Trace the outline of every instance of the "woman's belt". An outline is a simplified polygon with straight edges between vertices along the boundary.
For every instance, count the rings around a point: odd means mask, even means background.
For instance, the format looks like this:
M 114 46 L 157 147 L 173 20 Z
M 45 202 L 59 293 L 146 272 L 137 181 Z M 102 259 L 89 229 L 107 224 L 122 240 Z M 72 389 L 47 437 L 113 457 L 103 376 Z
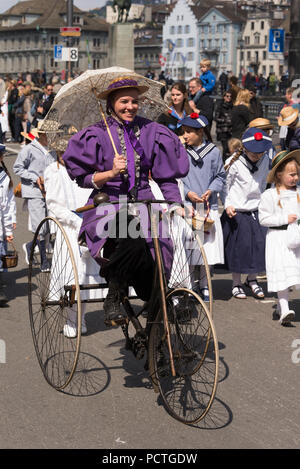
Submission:
M 269 229 L 280 230 L 287 230 L 288 226 L 288 224 L 284 225 L 271 227 L 269 227 Z

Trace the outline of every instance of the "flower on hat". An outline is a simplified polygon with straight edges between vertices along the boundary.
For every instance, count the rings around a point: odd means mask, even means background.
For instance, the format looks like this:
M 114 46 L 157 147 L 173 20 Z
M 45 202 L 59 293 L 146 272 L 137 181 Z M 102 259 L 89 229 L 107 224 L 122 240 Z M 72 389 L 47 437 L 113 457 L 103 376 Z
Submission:
M 199 118 L 199 114 L 197 113 L 191 113 L 189 117 L 193 119 L 195 119 Z
M 254 135 L 255 140 L 258 141 L 262 140 L 263 138 L 263 134 L 260 132 L 256 132 Z

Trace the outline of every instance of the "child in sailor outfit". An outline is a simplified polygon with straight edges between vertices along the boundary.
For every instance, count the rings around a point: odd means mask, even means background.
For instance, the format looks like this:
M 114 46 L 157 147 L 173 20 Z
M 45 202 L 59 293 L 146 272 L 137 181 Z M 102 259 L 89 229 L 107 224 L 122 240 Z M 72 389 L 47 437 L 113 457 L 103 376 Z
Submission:
M 222 192 L 225 185 L 225 178 L 226 176 L 220 151 L 209 139 L 209 133 L 206 132 L 207 141 L 204 137 L 205 130 L 209 123 L 205 116 L 192 113 L 181 121 L 183 129 L 183 136 L 190 163 L 189 174 L 182 179 L 185 200 L 192 203 L 195 208 L 197 203 L 204 203 L 204 210 L 210 209 L 209 215 L 214 222 L 213 226 L 209 232 L 204 232 L 204 238 L 203 245 L 209 266 L 224 262 L 223 236 L 218 209 L 218 193 Z M 200 285 L 197 286 L 204 301 L 209 301 L 209 294 L 206 275 L 204 275 L 204 266 L 200 266 Z
M 278 304 L 274 319 L 279 319 L 280 324 L 285 325 L 289 324 L 295 318 L 295 312 L 289 309 L 288 297 L 289 287 L 294 286 L 300 286 L 300 229 L 299 225 L 300 215 L 300 188 L 296 186 L 299 180 L 300 162 L 300 150 L 290 151 L 282 151 L 275 156 L 272 161 L 272 168 L 268 176 L 268 183 L 274 183 L 274 187 L 267 190 L 262 194 L 261 200 L 259 206 L 259 220 L 262 226 L 268 227 L 266 239 L 266 267 L 268 291 L 277 292 L 278 300 Z M 294 224 L 297 233 L 299 240 L 293 248 L 289 247 L 288 240 L 288 231 Z
M 242 135 L 242 142 L 243 148 L 226 161 L 225 167 L 227 171 L 226 186 L 226 195 L 223 213 L 221 219 L 223 230 L 224 241 L 225 263 L 233 278 L 232 293 L 233 297 L 239 299 L 246 299 L 246 295 L 241 282 L 241 274 L 248 274 L 246 279 L 245 286 L 250 288 L 255 298 L 264 299 L 263 289 L 258 285 L 256 279 L 257 273 L 265 271 L 265 243 L 266 229 L 260 225 L 258 218 L 258 207 L 262 193 L 266 187 L 266 181 L 270 166 L 270 160 L 266 152 L 272 145 L 272 140 L 263 130 L 256 128 L 250 128 Z
M 2 275 L 3 267 L 2 256 L 6 255 L 7 247 L 7 242 L 12 242 L 14 237 L 13 232 L 14 225 L 16 221 L 16 205 L 12 187 L 12 182 L 5 165 L 3 161 L 3 156 L 6 148 L 4 144 L 0 144 L 0 307 L 5 305 L 8 301 L 8 299 L 4 291 L 2 280 Z

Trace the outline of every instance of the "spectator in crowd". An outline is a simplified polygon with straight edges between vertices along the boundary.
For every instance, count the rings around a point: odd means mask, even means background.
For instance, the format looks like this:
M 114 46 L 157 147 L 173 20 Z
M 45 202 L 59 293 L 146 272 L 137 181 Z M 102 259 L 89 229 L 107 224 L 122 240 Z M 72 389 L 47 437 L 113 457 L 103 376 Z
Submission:
M 228 141 L 231 137 L 232 131 L 232 116 L 231 116 L 233 104 L 232 101 L 232 96 L 230 91 L 225 91 L 223 95 L 223 100 L 220 102 L 215 114 L 217 140 L 221 142 L 223 150 L 223 163 L 230 155 L 228 147 Z
M 248 89 L 250 93 L 250 108 L 249 108 L 251 120 L 255 119 L 259 117 L 263 117 L 263 107 L 260 101 L 256 96 L 256 91 L 257 93 L 256 87 L 252 85 L 251 84 L 248 88 Z
M 269 95 L 274 96 L 276 95 L 277 79 L 274 72 L 270 72 L 269 76 L 268 77 L 268 87 Z
M 21 135 L 22 130 L 23 132 L 23 127 L 22 123 L 24 118 L 24 105 L 25 97 L 26 97 L 24 93 L 25 89 L 23 85 L 19 85 L 18 88 L 18 98 L 15 104 L 14 105 L 14 112 L 15 118 L 14 125 L 15 141 L 19 143 L 23 142 L 23 138 Z
M 32 106 L 32 92 L 31 88 L 32 86 L 31 82 L 24 82 L 24 95 L 25 97 L 23 107 L 23 112 L 24 112 L 22 124 L 23 130 L 24 132 L 28 132 L 30 129 L 31 124 L 30 117 L 30 113 Z
M 241 89 L 238 85 L 238 78 L 234 76 L 231 76 L 229 79 L 229 90 L 232 96 L 232 99 L 233 105 L 235 101 L 238 94 Z
M 48 83 L 49 84 L 46 84 L 44 88 L 44 92 L 40 94 L 36 103 L 36 113 L 35 117 L 33 121 L 33 125 L 36 126 L 38 122 L 43 120 L 47 114 L 53 102 L 55 95 L 53 91 L 53 85 Z
M 9 124 L 11 135 L 11 139 L 12 141 L 16 140 L 15 133 L 15 110 L 14 106 L 18 99 L 18 92 L 16 80 L 11 80 L 9 81 L 8 92 L 8 116 Z
M 209 127 L 211 127 L 213 119 L 213 115 L 214 105 L 213 99 L 207 94 L 198 94 L 202 87 L 202 81 L 198 78 L 192 78 L 189 82 L 189 104 L 193 112 L 203 115 L 208 119 L 209 123 Z
M 8 93 L 9 83 L 7 80 L 5 83 L 5 93 L 4 93 L 0 102 L 0 143 L 5 143 L 6 138 L 6 134 L 9 130 L 8 111 Z
M 220 76 L 219 78 L 221 93 L 223 96 L 226 90 L 227 90 L 228 82 L 228 75 L 223 71 Z
M 171 93 L 169 105 L 169 112 L 161 114 L 158 118 L 158 123 L 162 124 L 166 126 L 178 135 L 182 132 L 180 121 L 187 115 L 191 113 L 191 110 L 188 103 L 186 85 L 182 82 L 177 82 L 172 85 L 171 89 Z
M 232 109 L 232 137 L 240 139 L 242 135 L 246 129 L 250 121 L 250 92 L 246 89 L 240 90 L 238 94 L 235 102 Z

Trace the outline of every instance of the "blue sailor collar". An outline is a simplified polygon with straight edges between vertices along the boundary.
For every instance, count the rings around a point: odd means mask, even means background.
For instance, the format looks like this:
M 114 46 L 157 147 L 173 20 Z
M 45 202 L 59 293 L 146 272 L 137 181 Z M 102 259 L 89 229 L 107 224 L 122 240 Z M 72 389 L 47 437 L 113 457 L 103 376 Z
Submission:
M 193 146 L 186 146 L 186 149 L 188 153 L 191 157 L 194 164 L 198 164 L 202 162 L 203 158 L 216 146 L 211 142 L 204 142 L 201 146 L 197 148 Z

